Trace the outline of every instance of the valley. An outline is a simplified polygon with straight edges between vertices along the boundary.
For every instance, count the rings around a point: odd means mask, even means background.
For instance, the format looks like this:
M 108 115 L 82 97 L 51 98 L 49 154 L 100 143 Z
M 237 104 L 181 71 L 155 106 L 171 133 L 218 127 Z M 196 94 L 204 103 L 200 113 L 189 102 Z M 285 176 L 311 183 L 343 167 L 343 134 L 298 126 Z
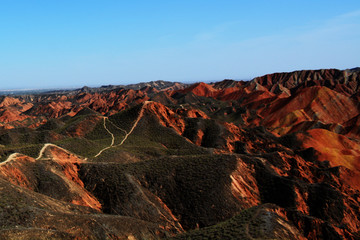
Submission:
M 159 81 L 130 85 L 107 86 L 21 95 L 0 96 L 0 239 L 264 239 L 360 239 L 360 134 L 359 127 L 360 105 L 360 72 L 358 68 L 347 70 L 327 69 L 268 74 L 249 81 L 224 80 L 219 82 L 187 84 Z

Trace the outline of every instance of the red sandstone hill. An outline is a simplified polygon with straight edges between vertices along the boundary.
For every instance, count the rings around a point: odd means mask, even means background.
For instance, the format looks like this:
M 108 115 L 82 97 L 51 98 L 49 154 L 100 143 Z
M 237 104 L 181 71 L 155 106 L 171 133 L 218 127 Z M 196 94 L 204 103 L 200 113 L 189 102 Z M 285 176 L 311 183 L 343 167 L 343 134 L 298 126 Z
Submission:
M 265 87 L 272 92 L 277 93 L 277 94 L 281 92 L 281 88 L 284 88 L 292 90 L 293 89 L 303 88 L 313 86 L 324 86 L 334 90 L 341 93 L 351 95 L 359 91 L 359 82 L 360 78 L 359 71 L 346 71 L 348 70 L 343 71 L 335 69 L 322 69 L 320 70 L 297 71 L 288 73 L 276 73 L 267 75 L 260 77 L 255 78 L 252 82 L 252 84 L 257 83 Z
M 256 78 L 249 82 L 229 80 L 213 83 L 198 83 L 188 86 L 177 83 L 158 81 L 125 87 L 115 86 L 104 86 L 98 89 L 86 88 L 69 92 L 57 92 L 26 96 L 2 97 L 0 101 L 0 167 L 0 239 L 30 239 L 47 238 L 68 239 L 156 239 L 163 238 L 194 239 L 360 239 L 360 198 L 359 69 L 343 70 L 325 69 L 271 74 Z

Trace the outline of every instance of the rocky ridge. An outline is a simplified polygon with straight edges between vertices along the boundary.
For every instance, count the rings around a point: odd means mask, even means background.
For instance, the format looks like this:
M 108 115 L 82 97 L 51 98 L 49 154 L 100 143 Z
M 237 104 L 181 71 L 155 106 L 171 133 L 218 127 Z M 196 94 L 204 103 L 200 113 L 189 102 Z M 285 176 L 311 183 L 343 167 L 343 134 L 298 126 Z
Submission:
M 360 137 L 358 129 L 359 105 L 359 68 L 341 71 L 334 69 L 301 71 L 271 74 L 256 78 L 249 82 L 229 80 L 209 84 L 197 83 L 190 86 L 159 81 L 134 85 L 127 89 L 109 86 L 95 90 L 84 88 L 77 91 L 23 96 L 5 96 L 0 101 L 0 148 L 3 161 L 0 165 L 1 200 L 0 205 L 0 236 L 5 239 L 20 237 L 35 238 L 41 236 L 45 238 L 142 239 L 172 238 L 181 239 L 358 239 L 360 235 Z

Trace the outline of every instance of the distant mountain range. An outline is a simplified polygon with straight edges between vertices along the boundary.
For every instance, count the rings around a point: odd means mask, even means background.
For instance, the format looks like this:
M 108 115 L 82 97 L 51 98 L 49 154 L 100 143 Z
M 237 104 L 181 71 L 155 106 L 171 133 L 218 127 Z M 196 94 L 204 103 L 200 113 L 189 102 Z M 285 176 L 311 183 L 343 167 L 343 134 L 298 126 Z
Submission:
M 0 96 L 0 239 L 76 239 L 278 239 L 360 239 L 360 67 L 346 70 L 329 69 L 309 70 L 268 74 L 249 81 L 224 80 L 220 82 L 187 84 L 159 81 L 145 83 L 51 91 L 14 96 Z
M 109 91 L 122 88 L 127 89 L 140 90 L 144 88 L 153 88 L 157 90 L 177 90 L 189 85 L 190 84 L 186 84 L 178 82 L 172 82 L 160 80 L 155 81 L 145 82 L 136 84 L 120 85 L 106 85 L 99 87 L 91 87 L 85 86 L 81 88 L 68 88 L 46 89 L 22 89 L 4 90 L 0 90 L 0 95 L 16 95 L 14 96 L 20 95 L 43 94 L 72 94 L 80 92 L 88 92 L 92 93 L 105 91 Z

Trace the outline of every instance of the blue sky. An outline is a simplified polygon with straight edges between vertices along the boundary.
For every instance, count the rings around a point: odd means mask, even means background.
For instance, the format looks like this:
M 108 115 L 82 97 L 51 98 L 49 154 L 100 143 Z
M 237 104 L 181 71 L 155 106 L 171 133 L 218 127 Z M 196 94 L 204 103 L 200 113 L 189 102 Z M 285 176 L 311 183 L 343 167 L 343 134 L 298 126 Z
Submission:
M 360 66 L 360 1 L 288 0 L 261 0 L 257 1 L 227 0 L 173 0 L 159 1 L 63 0 L 59 1 L 21 0 L 0 0 L 0 89 L 97 86 L 111 84 L 124 84 L 163 79 L 164 80 L 188 82 L 221 80 L 226 78 L 239 79 L 248 79 L 268 73 L 305 69 L 336 68 L 342 69 Z

